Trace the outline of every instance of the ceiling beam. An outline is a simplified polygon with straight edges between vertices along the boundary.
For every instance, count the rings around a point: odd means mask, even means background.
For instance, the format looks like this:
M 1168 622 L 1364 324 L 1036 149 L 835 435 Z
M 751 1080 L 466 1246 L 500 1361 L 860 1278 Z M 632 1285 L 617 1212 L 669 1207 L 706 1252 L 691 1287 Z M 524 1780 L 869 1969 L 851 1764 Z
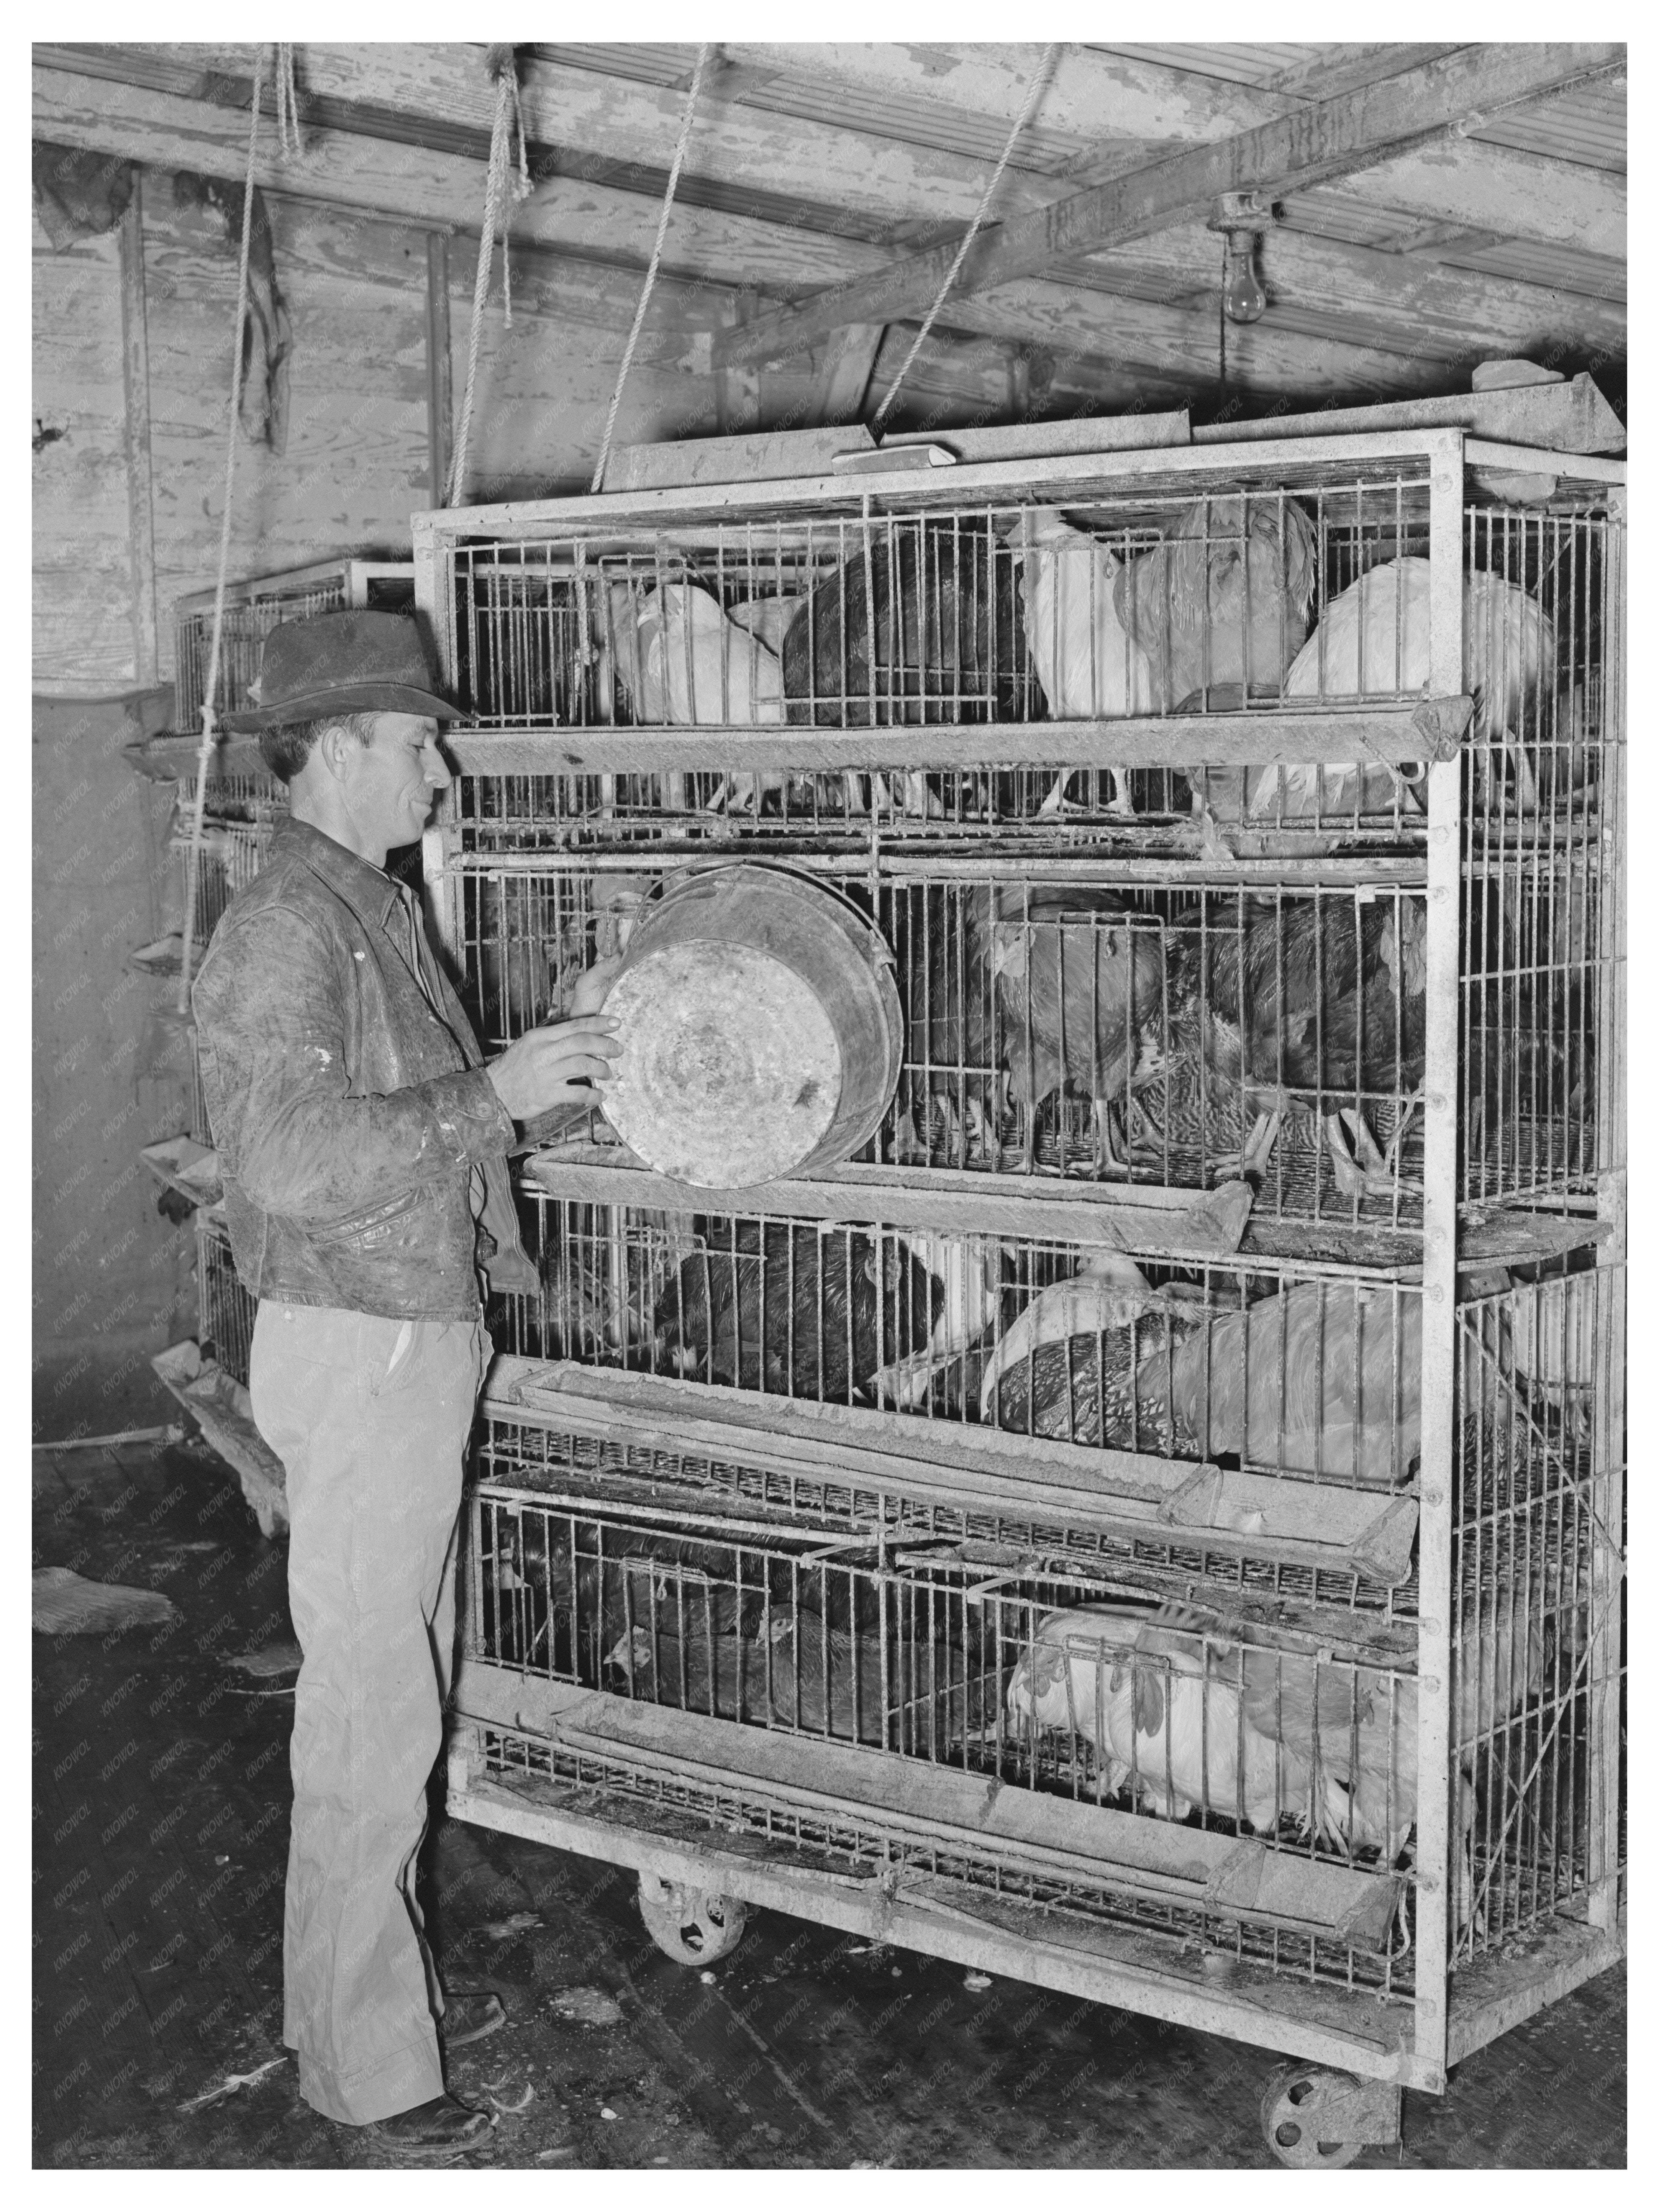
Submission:
M 1138 380 L 1149 393 L 1206 394 L 1216 387 L 1217 317 L 1208 279 L 1153 288 L 1151 298 L 1115 296 L 1095 264 L 1085 263 L 1074 273 L 951 298 L 944 320 L 951 328 L 1006 349 L 1043 345 L 1062 363 L 1061 379 L 1113 405 Z M 826 238 L 806 228 L 678 206 L 647 325 L 653 331 L 719 331 L 730 319 L 733 293 L 765 305 L 829 275 L 856 276 L 885 264 L 884 249 L 857 239 Z M 476 238 L 483 198 L 483 160 L 313 124 L 307 131 L 307 160 L 299 167 L 278 160 L 272 132 L 258 179 L 268 191 L 371 214 L 400 229 L 437 229 Z M 37 67 L 35 128 L 41 137 L 131 158 L 151 167 L 190 167 L 234 181 L 244 173 L 247 109 Z M 655 228 L 655 198 L 576 179 L 556 178 L 514 214 L 513 251 L 521 265 L 538 251 L 599 289 L 581 307 L 583 319 L 626 325 Z M 1309 335 L 1283 317 L 1229 344 L 1234 387 L 1255 393 L 1277 377 L 1285 392 L 1311 406 L 1328 398 L 1410 396 L 1431 386 L 1439 350 L 1413 351 L 1412 332 L 1401 327 L 1396 359 L 1387 358 L 1385 317 L 1357 344 L 1358 331 Z M 1502 322 L 1488 343 L 1472 328 L 1477 352 L 1504 351 L 1513 324 Z M 1479 278 L 1470 287 L 1471 306 L 1483 296 Z
M 740 193 L 740 211 L 870 240 L 892 240 L 902 225 L 965 226 L 983 188 L 984 165 L 975 158 L 861 131 L 854 125 L 771 117 L 734 97 L 736 70 L 716 68 L 707 76 L 677 204 L 731 208 Z M 404 140 L 482 160 L 487 157 L 495 98 L 478 46 L 414 42 L 376 46 L 306 43 L 298 52 L 301 122 Z M 684 105 L 684 93 L 520 52 L 518 71 L 532 177 L 577 174 L 599 184 L 619 184 L 659 202 Z M 34 48 L 36 61 L 187 96 L 233 100 L 246 111 L 256 48 L 248 43 L 190 43 Z M 1008 210 L 1026 212 L 1071 190 L 1066 181 L 1013 173 L 1003 198 Z M 1137 158 L 1138 140 L 1127 139 L 1125 161 Z
M 1059 260 L 1148 236 L 1184 220 L 1203 219 L 1224 190 L 1259 189 L 1276 194 L 1345 176 L 1494 110 L 1623 64 L 1620 46 L 1527 44 L 1474 47 L 1295 112 L 1214 144 L 1198 147 L 1081 192 L 1045 210 L 994 226 L 975 242 L 955 283 L 966 293 L 1030 275 Z M 935 298 L 954 258 L 954 246 L 941 245 L 860 280 L 813 295 L 803 306 L 757 319 L 722 342 L 723 358 L 748 362 L 776 359 L 847 321 L 920 317 Z
M 298 166 L 278 158 L 273 131 L 256 167 L 256 182 L 273 195 L 373 218 L 407 240 L 438 230 L 475 247 L 483 203 L 483 161 L 314 125 L 306 131 L 307 160 Z M 239 183 L 246 168 L 246 110 L 40 66 L 34 70 L 34 131 L 46 140 L 125 157 L 155 171 L 183 168 Z M 656 203 L 641 196 L 559 179 L 514 212 L 511 252 L 522 275 L 545 263 L 551 317 L 575 310 L 582 320 L 626 330 L 655 231 Z M 882 249 L 854 241 L 821 240 L 796 228 L 704 213 L 696 222 L 677 205 L 667 264 L 659 274 L 647 322 L 647 331 L 709 333 L 726 323 L 738 301 L 755 298 L 757 268 L 769 270 L 771 295 L 798 287 L 836 255 L 852 273 L 881 263 Z M 1067 316 L 1068 293 L 1053 286 L 1047 321 L 1066 321 L 1069 385 L 1107 404 L 1127 404 L 1137 373 L 1150 381 L 1164 375 L 1156 345 L 1145 363 L 1129 358 L 1115 320 Z M 949 357 L 966 362 L 994 343 L 997 378 L 1006 381 L 1007 353 L 1030 337 L 1022 320 L 991 303 Z M 470 294 L 471 250 L 457 252 L 452 278 Z M 566 271 L 579 270 L 585 296 L 573 302 Z M 715 363 L 692 352 L 687 367 L 707 374 Z M 680 252 L 702 253 L 704 264 L 676 265 Z M 529 286 L 520 284 L 520 304 L 535 312 Z
M 485 160 L 374 134 L 313 125 L 306 133 L 306 159 L 299 164 L 281 158 L 273 131 L 264 135 L 255 178 L 263 188 L 404 220 L 410 226 L 477 234 L 482 220 Z M 45 140 L 121 155 L 153 168 L 186 168 L 236 181 L 246 173 L 248 130 L 246 109 L 37 65 L 33 71 L 33 131 Z M 676 204 L 663 274 L 692 285 L 706 281 L 735 289 L 787 293 L 798 289 L 815 269 L 851 277 L 884 260 L 883 250 L 865 241 L 804 232 L 801 227 Z M 548 178 L 512 215 L 512 236 L 556 250 L 642 270 L 650 256 L 660 206 L 657 198 L 574 176 Z

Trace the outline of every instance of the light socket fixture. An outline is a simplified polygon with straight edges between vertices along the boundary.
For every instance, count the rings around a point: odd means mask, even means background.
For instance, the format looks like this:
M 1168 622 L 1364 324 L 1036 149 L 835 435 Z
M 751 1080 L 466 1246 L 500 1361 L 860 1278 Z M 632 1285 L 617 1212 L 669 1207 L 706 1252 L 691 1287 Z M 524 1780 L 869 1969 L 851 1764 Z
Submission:
M 1222 306 L 1224 315 L 1234 324 L 1250 325 L 1260 319 L 1267 309 L 1267 299 L 1255 266 L 1256 251 L 1262 231 L 1278 222 L 1278 210 L 1269 197 L 1255 192 L 1236 191 L 1222 193 L 1206 227 L 1221 232 L 1224 238 Z

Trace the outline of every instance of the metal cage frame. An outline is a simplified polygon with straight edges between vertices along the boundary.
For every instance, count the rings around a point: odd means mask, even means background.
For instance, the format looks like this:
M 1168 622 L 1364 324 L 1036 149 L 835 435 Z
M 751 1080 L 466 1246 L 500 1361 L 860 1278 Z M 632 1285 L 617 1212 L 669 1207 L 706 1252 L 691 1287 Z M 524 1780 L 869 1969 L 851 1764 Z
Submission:
M 1214 1578 L 1213 1557 L 1239 1563 L 1260 1538 L 1128 1529 L 1109 1497 L 1133 1455 L 1099 1451 L 1090 1478 L 1038 1467 L 1008 1474 L 976 1450 L 984 1431 L 551 1361 L 501 1360 L 486 1387 L 487 1462 L 471 1505 L 471 1630 L 450 1750 L 450 1808 L 457 1816 L 913 1948 L 1344 2068 L 1370 2081 L 1442 2091 L 1450 2066 L 1622 1954 L 1624 1034 L 1623 466 L 1427 430 L 1289 439 L 613 495 L 416 515 L 416 590 L 452 685 L 465 673 L 450 575 L 469 544 L 532 543 L 568 574 L 606 550 L 672 545 L 714 528 L 939 510 L 965 501 L 1064 505 L 1291 483 L 1312 472 L 1413 471 L 1424 489 L 1431 617 L 1427 696 L 1335 703 L 1242 701 L 1189 720 L 1167 715 L 882 724 L 843 727 L 629 726 L 583 714 L 450 731 L 460 780 L 586 777 L 613 813 L 623 780 L 877 769 L 897 780 L 954 764 L 1094 770 L 1242 769 L 1280 761 L 1424 763 L 1422 817 L 1364 848 L 1332 836 L 1237 842 L 1225 861 L 1186 840 L 1092 823 L 1064 865 L 1139 869 L 1147 880 L 1236 886 L 1255 860 L 1309 883 L 1370 879 L 1420 893 L 1427 916 L 1421 1215 L 1329 1263 L 1358 1279 L 1413 1283 L 1421 1299 L 1420 1444 L 1410 1667 L 1417 1685 L 1410 1992 L 1379 2007 L 1375 1990 L 1217 1931 L 1249 1920 L 1237 1899 L 1200 1900 L 1176 1940 L 1089 1905 L 1133 1856 L 1118 1829 L 991 1834 L 1000 1814 L 863 1744 L 830 1747 L 720 1716 L 660 1708 L 486 1655 L 478 1609 L 482 1513 L 556 1492 L 573 1513 L 618 1495 L 592 1454 L 630 1452 L 635 1506 L 681 1533 L 703 1527 L 710 1497 L 655 1461 L 690 1450 L 709 1467 L 760 1468 L 740 1507 L 750 1531 L 836 1548 L 859 1517 L 858 1495 L 1007 1518 L 1054 1568 L 1098 1572 L 1102 1524 L 1117 1514 L 1118 1584 L 1158 1595 Z M 1462 916 L 1493 848 L 1468 767 L 1464 566 L 1471 501 L 1521 476 L 1583 487 L 1609 515 L 1601 695 L 1595 944 L 1580 947 L 1593 1029 L 1595 1159 L 1571 1188 L 1471 1189 L 1460 1163 L 1459 1072 L 1471 1047 Z M 1554 1496 L 1571 1504 L 1589 1628 L 1577 1657 L 1588 1835 L 1571 1900 L 1474 1944 L 1456 1923 L 1456 1680 L 1473 1557 L 1480 1596 L 1504 1587 L 1459 1473 L 1460 1366 L 1481 1355 L 1480 1267 L 1564 1266 L 1571 1254 L 1597 1271 L 1593 1465 L 1586 1471 L 1548 1426 Z M 1165 1193 L 1073 1183 L 1047 1188 L 872 1165 L 744 1194 L 742 1209 L 808 1221 L 889 1223 L 945 1239 L 974 1232 L 1053 1237 L 1170 1260 L 1193 1249 L 1189 1219 Z M 538 1162 L 542 1190 L 600 1210 L 706 1211 L 708 1197 L 591 1154 Z M 466 964 L 462 887 L 470 868 L 458 784 L 425 838 L 422 860 L 434 929 L 458 969 Z M 626 867 L 629 852 L 553 830 L 523 842 L 542 866 Z M 872 878 L 908 835 L 898 809 L 862 825 Z M 524 1438 L 556 1431 L 590 1455 L 546 1477 Z M 1319 1259 L 1290 1224 L 1261 1222 L 1260 1249 L 1287 1261 Z M 873 1536 L 884 1564 L 903 1541 L 876 1508 Z M 805 823 L 805 858 L 848 836 Z M 471 866 L 511 869 L 510 834 Z M 1026 1478 L 1045 1496 L 1016 1510 Z

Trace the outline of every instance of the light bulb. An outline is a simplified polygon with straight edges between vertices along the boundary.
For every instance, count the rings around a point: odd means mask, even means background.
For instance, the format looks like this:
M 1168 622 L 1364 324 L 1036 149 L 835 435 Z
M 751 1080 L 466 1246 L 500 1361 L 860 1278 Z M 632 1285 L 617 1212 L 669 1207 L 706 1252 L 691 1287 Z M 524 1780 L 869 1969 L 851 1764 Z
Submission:
M 1257 235 L 1253 232 L 1229 230 L 1226 234 L 1224 268 L 1223 308 L 1227 319 L 1237 324 L 1251 324 L 1261 319 L 1267 305 L 1266 295 L 1255 271 L 1253 259 Z

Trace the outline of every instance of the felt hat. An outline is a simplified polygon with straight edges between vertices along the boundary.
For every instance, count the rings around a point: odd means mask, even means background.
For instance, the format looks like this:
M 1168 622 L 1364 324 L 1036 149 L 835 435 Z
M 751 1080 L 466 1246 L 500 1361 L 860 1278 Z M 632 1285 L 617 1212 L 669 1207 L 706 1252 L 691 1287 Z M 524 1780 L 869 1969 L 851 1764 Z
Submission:
M 265 639 L 258 678 L 249 689 L 252 705 L 219 717 L 222 726 L 233 732 L 255 732 L 282 724 L 307 721 L 331 713 L 374 712 L 401 713 L 452 721 L 460 711 L 438 692 L 422 630 L 414 616 L 388 611 L 340 610 L 279 623 Z

